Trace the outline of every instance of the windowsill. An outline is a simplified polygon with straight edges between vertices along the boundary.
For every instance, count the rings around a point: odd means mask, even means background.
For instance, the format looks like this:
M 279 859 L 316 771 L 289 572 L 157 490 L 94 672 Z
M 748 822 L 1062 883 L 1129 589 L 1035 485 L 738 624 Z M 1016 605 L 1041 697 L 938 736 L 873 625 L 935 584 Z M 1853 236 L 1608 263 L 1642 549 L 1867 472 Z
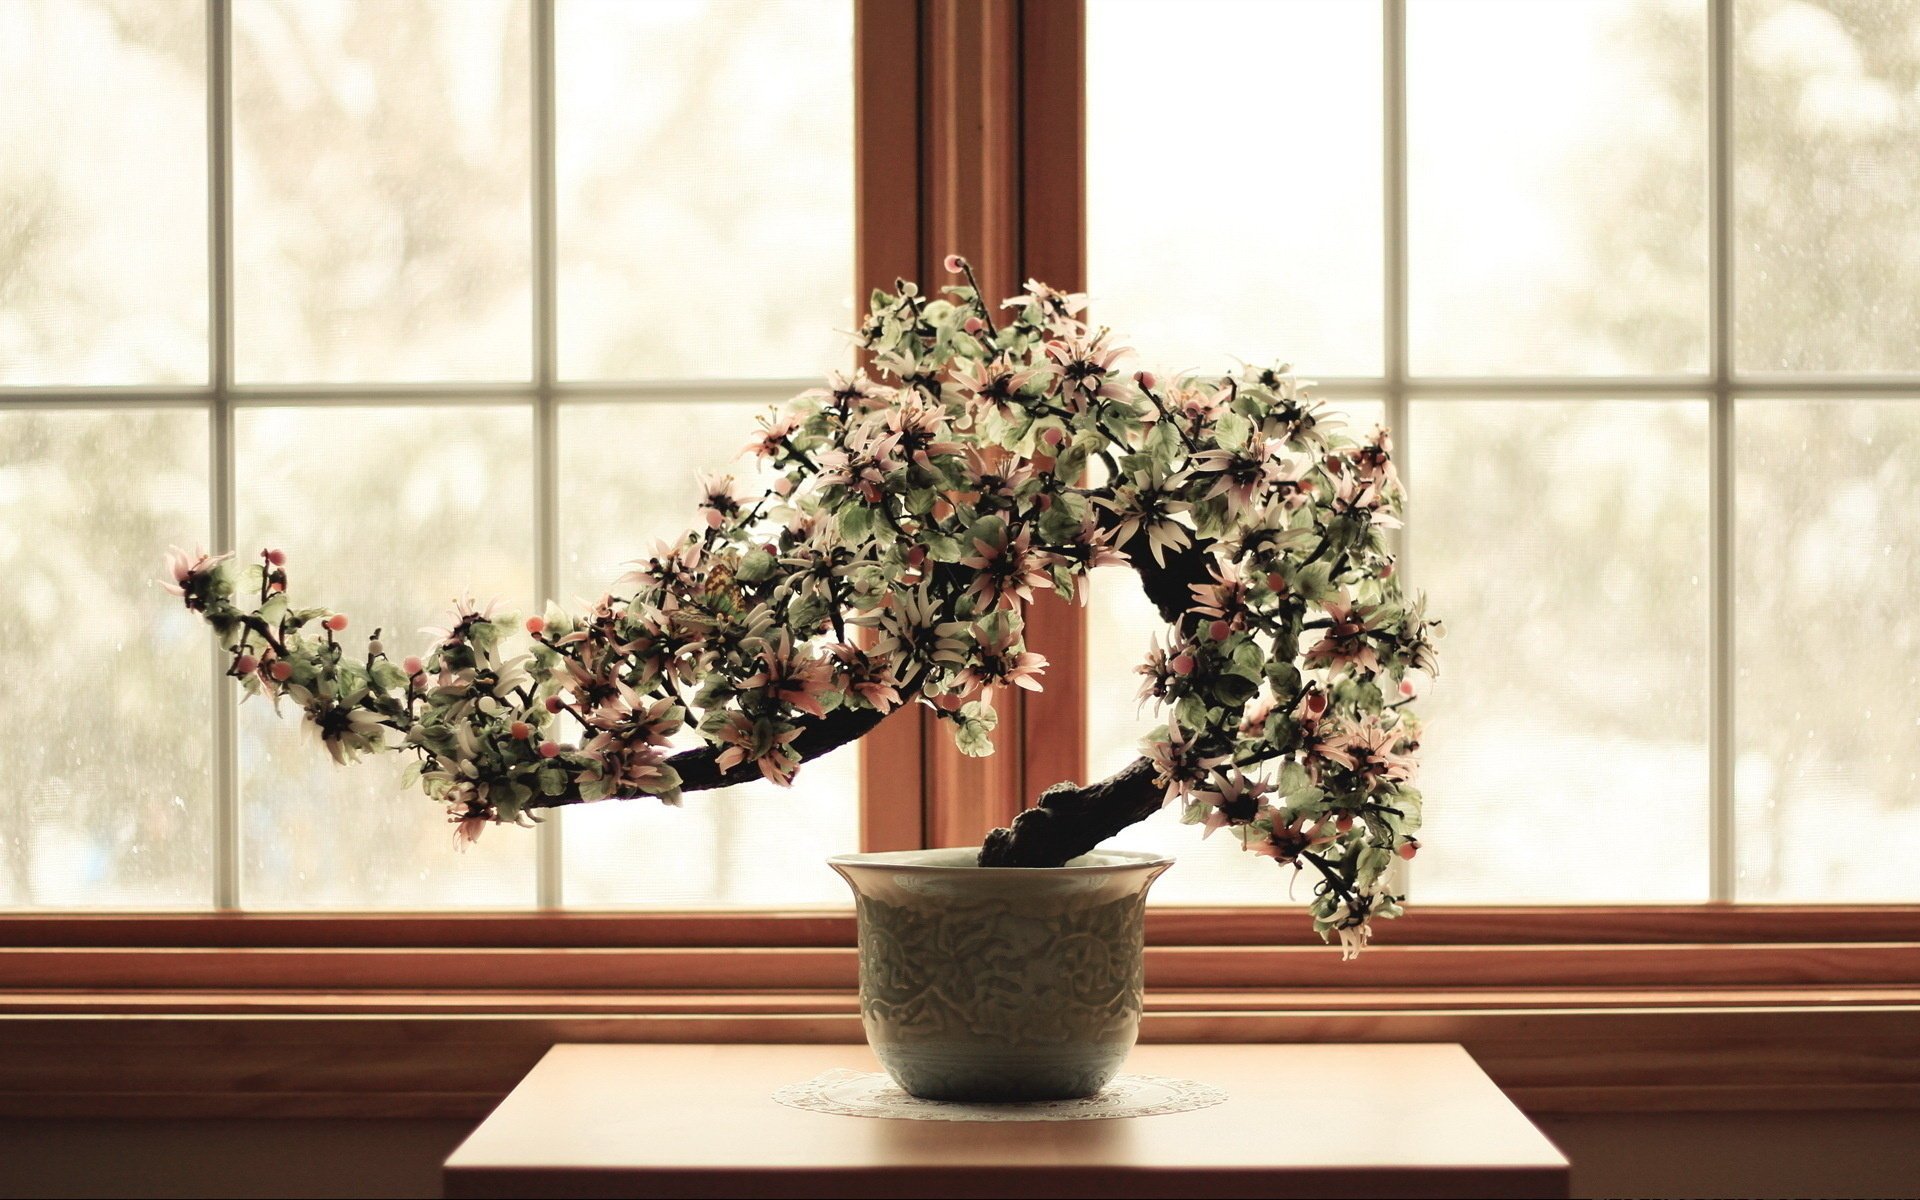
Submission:
M 847 916 L 751 914 L 486 916 L 2 917 L 0 928 L 0 1114 L 16 1116 L 477 1116 L 489 1110 L 555 1041 L 856 1042 L 862 1035 L 853 990 L 856 966 Z M 1389 929 L 1357 964 L 1303 936 L 1298 913 L 1159 911 L 1150 919 L 1148 1042 L 1460 1041 L 1528 1112 L 1920 1107 L 1920 908 L 1690 909 L 1426 910 Z

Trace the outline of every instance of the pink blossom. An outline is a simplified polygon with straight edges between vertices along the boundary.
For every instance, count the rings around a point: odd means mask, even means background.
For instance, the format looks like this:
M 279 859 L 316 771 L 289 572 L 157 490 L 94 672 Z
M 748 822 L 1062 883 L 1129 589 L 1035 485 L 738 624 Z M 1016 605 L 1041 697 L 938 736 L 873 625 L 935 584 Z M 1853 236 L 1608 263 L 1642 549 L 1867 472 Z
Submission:
M 1203 839 L 1223 827 L 1251 824 L 1256 818 L 1262 806 L 1262 798 L 1273 791 L 1273 786 L 1259 779 L 1246 776 L 1237 768 L 1212 775 L 1213 787 L 1193 791 L 1193 799 L 1208 806 L 1209 810 L 1205 818 Z
M 815 717 L 826 716 L 820 698 L 832 689 L 831 668 L 828 662 L 809 653 L 804 649 L 795 650 L 789 634 L 782 632 L 776 639 L 768 642 L 761 653 L 761 669 L 741 682 L 741 688 L 761 690 L 770 699 L 784 703 Z
M 1016 635 L 1009 629 L 989 637 L 977 638 L 970 660 L 958 677 L 962 695 L 971 696 L 990 686 L 1013 685 L 1038 693 L 1043 690 L 1040 677 L 1049 663 L 1041 654 L 1028 651 L 1015 652 L 1011 649 Z
M 1354 604 L 1351 599 L 1343 594 L 1340 599 L 1328 602 L 1324 606 L 1329 623 L 1321 640 L 1308 650 L 1303 659 L 1306 665 L 1316 667 L 1342 668 L 1351 666 L 1366 671 L 1376 671 L 1380 665 L 1377 652 L 1367 640 L 1372 632 L 1368 624 L 1374 613 L 1374 609 Z
M 161 581 L 164 588 L 175 596 L 187 597 L 198 581 L 208 576 L 218 564 L 228 559 L 230 555 L 210 555 L 198 549 L 190 553 L 178 547 L 170 547 L 166 556 L 167 575 Z
M 1225 761 L 1226 755 L 1203 755 L 1192 742 L 1187 741 L 1177 721 L 1169 720 L 1164 738 L 1151 739 L 1145 744 L 1146 758 L 1155 766 L 1156 780 L 1164 786 L 1163 803 L 1188 794 L 1196 784 L 1209 778 L 1212 768 Z
M 789 786 L 800 763 L 798 754 L 790 745 L 801 734 L 799 727 L 779 727 L 766 720 L 755 720 L 738 711 L 730 711 L 717 735 L 718 743 L 727 747 L 716 757 L 716 765 L 725 773 L 749 761 L 755 764 L 764 778 L 780 786 Z
M 972 597 L 984 608 L 1013 608 L 1017 601 L 1032 602 L 1034 588 L 1044 588 L 1050 583 L 1042 557 L 1032 549 L 1030 531 L 1024 529 L 1010 541 L 1004 539 L 997 545 L 979 537 L 974 539 L 975 553 L 960 560 L 960 565 L 969 568 L 974 574 L 966 594 Z
M 898 688 L 899 682 L 888 663 L 851 644 L 835 643 L 825 647 L 837 669 L 839 686 L 843 692 L 860 697 L 871 707 L 881 712 L 888 712 L 903 703 Z

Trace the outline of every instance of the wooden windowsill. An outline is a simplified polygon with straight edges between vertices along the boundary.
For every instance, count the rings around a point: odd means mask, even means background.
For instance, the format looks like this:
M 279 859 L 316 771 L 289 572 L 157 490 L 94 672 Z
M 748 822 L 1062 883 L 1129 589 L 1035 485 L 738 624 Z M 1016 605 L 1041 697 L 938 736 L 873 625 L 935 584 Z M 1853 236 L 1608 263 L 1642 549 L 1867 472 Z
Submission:
M 843 914 L 520 914 L 484 915 L 0 916 L 0 1115 L 480 1116 L 553 1044 L 566 1041 L 859 1041 L 851 919 Z M 1460 1041 L 1529 1112 L 1757 1108 L 1786 1109 L 1920 1107 L 1920 908 L 1426 909 L 1382 929 L 1377 946 L 1353 964 L 1314 941 L 1296 911 L 1162 910 L 1149 918 L 1147 1042 Z

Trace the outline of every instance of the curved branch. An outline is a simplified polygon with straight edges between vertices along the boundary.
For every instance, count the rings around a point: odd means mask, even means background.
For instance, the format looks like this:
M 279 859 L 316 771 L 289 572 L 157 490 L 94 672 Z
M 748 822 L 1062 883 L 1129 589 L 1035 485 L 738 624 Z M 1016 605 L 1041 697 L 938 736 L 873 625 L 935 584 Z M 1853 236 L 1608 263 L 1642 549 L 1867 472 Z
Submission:
M 803 762 L 812 760 L 859 739 L 874 728 L 888 715 L 873 709 L 849 709 L 841 708 L 807 724 L 792 744 Z M 711 746 L 703 746 L 673 755 L 666 763 L 680 775 L 682 792 L 716 789 L 757 780 L 762 777 L 756 765 L 749 760 L 722 772 L 717 764 L 721 749 Z
M 1045 790 L 1036 805 L 1021 812 L 1009 826 L 988 833 L 978 860 L 980 866 L 1050 867 L 1062 865 L 1127 827 L 1149 817 L 1161 807 L 1165 797 L 1151 761 L 1141 757 L 1110 777 L 1092 784 L 1059 783 Z
M 1101 842 L 1158 811 L 1165 797 L 1151 760 L 1139 758 L 1115 774 L 1094 784 L 1058 783 L 1043 792 L 1036 805 L 1020 813 L 1010 825 L 988 833 L 978 860 L 981 866 L 1057 867 L 1093 849 Z M 1208 582 L 1211 574 L 1213 540 L 1196 538 L 1180 551 L 1164 554 L 1164 563 L 1154 561 L 1146 534 L 1138 532 L 1120 548 L 1137 572 L 1144 591 L 1166 622 L 1178 628 L 1192 602 L 1190 585 Z

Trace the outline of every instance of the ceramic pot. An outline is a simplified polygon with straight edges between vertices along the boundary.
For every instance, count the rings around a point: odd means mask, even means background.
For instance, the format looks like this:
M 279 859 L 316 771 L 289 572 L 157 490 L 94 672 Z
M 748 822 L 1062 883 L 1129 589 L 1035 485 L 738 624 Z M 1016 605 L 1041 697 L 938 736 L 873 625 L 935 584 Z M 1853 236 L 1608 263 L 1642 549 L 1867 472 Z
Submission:
M 1144 906 L 1149 885 L 1173 862 L 1166 856 L 1100 849 L 1058 868 L 978 868 L 975 848 L 849 854 L 828 860 L 855 892 L 858 920 L 861 1010 L 867 1039 L 886 1070 L 909 1094 L 928 1099 L 987 1101 L 1076 1098 L 1096 1094 L 1117 1074 L 1137 1036 L 1143 1001 Z

